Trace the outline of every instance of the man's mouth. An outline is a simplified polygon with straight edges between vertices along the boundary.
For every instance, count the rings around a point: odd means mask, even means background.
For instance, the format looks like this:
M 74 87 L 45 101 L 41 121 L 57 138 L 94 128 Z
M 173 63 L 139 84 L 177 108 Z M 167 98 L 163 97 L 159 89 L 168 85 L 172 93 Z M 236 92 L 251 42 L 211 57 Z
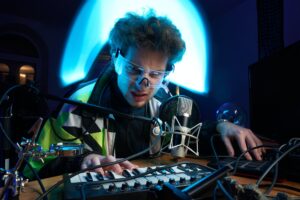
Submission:
M 134 100 L 138 102 L 139 101 L 144 101 L 147 97 L 147 93 L 141 93 L 131 92 L 131 93 L 134 98 Z

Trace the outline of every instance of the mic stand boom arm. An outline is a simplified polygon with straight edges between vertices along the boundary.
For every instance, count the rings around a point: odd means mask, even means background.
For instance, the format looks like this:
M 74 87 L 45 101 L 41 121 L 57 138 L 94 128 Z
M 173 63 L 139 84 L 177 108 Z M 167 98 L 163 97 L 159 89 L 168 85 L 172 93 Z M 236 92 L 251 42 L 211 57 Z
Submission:
M 87 110 L 99 111 L 101 113 L 109 115 L 109 114 L 113 114 L 113 115 L 129 119 L 133 119 L 145 121 L 153 123 L 157 121 L 155 120 L 150 118 L 139 116 L 132 115 L 119 112 L 115 110 L 108 108 L 99 106 L 94 104 L 84 103 L 83 103 L 79 101 L 71 100 L 66 98 L 62 98 L 54 95 L 40 93 L 39 95 L 47 99 L 49 99 L 61 102 L 78 106 L 83 108 Z

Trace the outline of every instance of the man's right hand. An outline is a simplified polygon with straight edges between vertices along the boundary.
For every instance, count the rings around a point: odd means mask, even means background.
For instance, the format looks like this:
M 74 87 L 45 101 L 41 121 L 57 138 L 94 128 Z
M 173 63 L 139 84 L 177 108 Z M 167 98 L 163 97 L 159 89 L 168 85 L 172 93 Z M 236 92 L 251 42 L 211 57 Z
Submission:
M 103 164 L 104 163 L 113 162 L 117 160 L 116 158 L 110 155 L 108 156 L 104 156 L 97 154 L 90 154 L 85 157 L 84 158 L 81 164 L 81 169 L 84 169 L 92 167 Z M 123 169 L 127 169 L 131 170 L 135 168 L 138 168 L 138 166 L 128 161 L 124 161 L 124 162 L 117 164 L 112 165 L 102 168 L 97 168 L 93 170 L 104 175 L 104 171 L 110 170 L 116 172 L 114 173 L 121 174 L 123 170 Z

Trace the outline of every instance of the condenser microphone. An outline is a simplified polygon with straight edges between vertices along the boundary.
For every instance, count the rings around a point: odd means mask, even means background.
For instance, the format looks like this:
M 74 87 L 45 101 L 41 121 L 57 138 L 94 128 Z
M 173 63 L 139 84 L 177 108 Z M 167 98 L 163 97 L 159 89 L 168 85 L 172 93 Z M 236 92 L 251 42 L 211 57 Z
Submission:
M 202 125 L 199 121 L 200 116 L 198 108 L 193 99 L 183 95 L 178 95 L 172 97 L 168 100 L 161 106 L 160 115 L 161 120 L 168 124 L 169 130 L 165 130 L 171 134 L 171 140 L 170 138 L 169 148 L 173 157 L 185 157 L 188 150 L 198 155 L 198 138 L 200 131 L 201 125 Z M 193 141 L 195 150 L 191 146 L 191 141 Z
M 186 139 L 187 135 L 185 135 L 189 132 L 189 128 L 187 126 L 188 121 L 191 114 L 193 105 L 193 101 L 192 100 L 182 96 L 179 96 L 177 100 L 177 107 L 176 105 L 177 110 L 173 120 L 179 119 L 178 120 L 178 124 L 177 122 L 174 126 L 174 131 L 173 136 L 171 140 L 172 145 L 169 147 L 173 146 L 175 148 L 171 148 L 171 155 L 174 157 L 185 157 L 186 151 L 185 147 L 186 143 Z

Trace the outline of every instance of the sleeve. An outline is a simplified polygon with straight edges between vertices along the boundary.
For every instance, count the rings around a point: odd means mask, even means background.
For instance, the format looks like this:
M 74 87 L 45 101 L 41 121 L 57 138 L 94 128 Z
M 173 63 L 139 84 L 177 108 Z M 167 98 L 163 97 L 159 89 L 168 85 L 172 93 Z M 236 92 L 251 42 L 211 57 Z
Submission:
M 217 123 L 216 121 L 204 121 L 201 128 L 199 139 L 199 151 L 201 155 L 212 155 L 213 151 L 212 152 L 211 140 L 212 136 L 216 135 L 220 135 L 219 134 L 216 129 Z M 219 137 L 217 137 L 216 140 L 213 140 L 215 146 L 216 146 L 215 142 L 217 142 L 219 145 Z
M 43 151 L 49 153 L 49 149 L 52 144 L 62 143 L 66 142 L 79 143 L 77 144 L 83 143 L 86 151 L 93 151 L 102 154 L 106 154 L 105 150 L 108 148 L 105 143 L 104 127 L 103 122 L 103 118 L 94 115 L 90 115 L 88 111 L 86 116 L 83 111 L 76 106 L 68 104 L 64 104 L 59 113 L 57 119 L 49 118 L 44 125 L 38 138 L 37 143 L 42 147 Z M 62 174 L 62 173 L 75 171 L 80 169 L 81 161 L 84 156 L 63 157 L 55 155 L 48 155 L 43 159 L 44 163 L 39 159 L 30 158 L 28 162 L 32 167 L 42 177 L 46 177 L 52 175 Z M 83 102 L 87 102 L 94 86 L 94 83 L 86 86 L 78 90 L 71 95 L 70 99 Z M 27 165 L 22 172 L 27 178 L 32 179 L 34 174 Z

